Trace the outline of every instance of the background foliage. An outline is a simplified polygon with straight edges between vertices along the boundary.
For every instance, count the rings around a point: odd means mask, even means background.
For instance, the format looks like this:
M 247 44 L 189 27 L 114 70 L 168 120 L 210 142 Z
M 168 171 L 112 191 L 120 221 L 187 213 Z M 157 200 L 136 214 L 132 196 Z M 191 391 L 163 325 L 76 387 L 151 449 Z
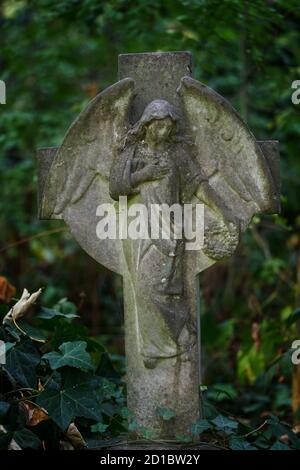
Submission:
M 210 269 L 201 276 L 202 296 L 201 302 L 203 350 L 205 397 L 232 415 L 239 416 L 247 425 L 258 426 L 264 420 L 280 418 L 292 425 L 299 423 L 300 387 L 300 369 L 291 365 L 290 352 L 292 341 L 300 337 L 299 315 L 295 313 L 300 306 L 300 224 L 299 193 L 300 165 L 298 155 L 300 130 L 299 117 L 300 107 L 291 103 L 292 82 L 300 78 L 299 22 L 300 18 L 299 2 L 295 0 L 264 1 L 216 0 L 71 0 L 9 0 L 0 2 L 1 47 L 0 52 L 0 78 L 7 84 L 7 104 L 0 107 L 0 273 L 17 287 L 17 298 L 25 286 L 31 291 L 43 286 L 42 305 L 51 308 L 66 296 L 71 300 L 87 329 L 83 335 L 63 329 L 59 340 L 50 332 L 49 348 L 58 353 L 62 344 L 74 341 L 85 341 L 89 352 L 93 354 L 105 346 L 112 353 L 122 377 L 123 334 L 122 291 L 121 281 L 87 257 L 58 222 L 46 222 L 37 220 L 35 151 L 38 147 L 59 145 L 67 127 L 92 97 L 117 79 L 117 54 L 124 52 L 188 50 L 193 52 L 195 63 L 195 77 L 212 87 L 232 102 L 248 123 L 258 139 L 276 139 L 280 140 L 282 181 L 282 215 L 254 219 L 235 256 Z M 2 314 L 9 310 L 2 293 Z M 50 370 L 44 369 L 38 373 L 45 379 Z M 121 432 L 118 427 L 106 429 L 114 434 Z M 95 368 L 101 358 L 94 357 Z M 278 445 L 275 437 L 270 445 Z M 79 320 L 74 318 L 74 329 Z

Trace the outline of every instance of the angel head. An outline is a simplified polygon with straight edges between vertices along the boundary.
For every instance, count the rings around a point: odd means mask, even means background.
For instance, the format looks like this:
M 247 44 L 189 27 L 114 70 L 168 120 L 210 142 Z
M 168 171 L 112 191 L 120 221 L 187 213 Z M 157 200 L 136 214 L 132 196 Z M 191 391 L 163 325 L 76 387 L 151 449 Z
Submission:
M 162 100 L 154 100 L 146 107 L 140 119 L 129 132 L 127 137 L 136 142 L 144 139 L 151 143 L 157 144 L 165 141 L 172 140 L 176 134 L 177 130 L 178 116 L 175 109 L 168 101 Z

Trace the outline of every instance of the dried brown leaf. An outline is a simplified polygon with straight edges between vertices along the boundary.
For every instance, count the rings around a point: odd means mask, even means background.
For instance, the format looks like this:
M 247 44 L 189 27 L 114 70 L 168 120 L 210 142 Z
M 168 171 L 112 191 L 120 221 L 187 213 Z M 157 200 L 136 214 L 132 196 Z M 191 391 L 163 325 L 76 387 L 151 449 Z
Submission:
M 38 425 L 41 422 L 50 419 L 48 413 L 44 409 L 33 403 L 29 401 L 23 401 L 22 404 L 26 412 L 27 417 L 26 424 L 31 427 Z
M 16 288 L 10 284 L 6 278 L 7 277 L 0 276 L 0 302 L 7 303 L 9 303 L 16 292 Z
M 86 444 L 81 434 L 78 429 L 74 423 L 71 423 L 68 428 L 65 434 L 65 438 L 71 443 L 74 448 L 74 449 L 78 449 L 82 448 L 86 446 Z

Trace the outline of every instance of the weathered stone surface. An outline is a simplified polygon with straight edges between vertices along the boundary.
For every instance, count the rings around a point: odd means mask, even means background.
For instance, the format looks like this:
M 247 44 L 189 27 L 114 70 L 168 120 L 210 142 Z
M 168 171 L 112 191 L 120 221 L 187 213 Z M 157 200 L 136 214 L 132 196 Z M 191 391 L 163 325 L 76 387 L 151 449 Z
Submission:
M 119 56 L 119 81 L 96 97 L 71 126 L 59 150 L 44 150 L 39 154 L 40 172 L 40 215 L 45 218 L 63 218 L 76 240 L 98 262 L 122 275 L 124 280 L 125 338 L 127 369 L 128 406 L 134 413 L 139 424 L 153 430 L 157 439 L 173 439 L 176 435 L 187 433 L 191 424 L 200 417 L 200 398 L 199 394 L 200 364 L 198 294 L 197 274 L 218 261 L 233 254 L 239 242 L 240 233 L 246 229 L 254 214 L 277 211 L 279 203 L 279 186 L 277 145 L 271 142 L 258 143 L 231 105 L 214 91 L 191 78 L 191 56 L 187 53 L 129 54 Z M 97 206 L 110 203 L 120 211 L 118 198 L 128 196 L 128 207 L 137 202 L 149 209 L 152 204 L 178 204 L 181 208 L 185 203 L 204 204 L 205 226 L 204 246 L 196 251 L 186 251 L 185 240 L 122 239 L 119 235 L 114 239 L 99 240 L 96 233 L 98 221 Z M 167 422 L 157 415 L 157 407 L 170 408 L 176 416 Z
M 37 160 L 38 166 L 37 164 L 38 182 L 38 209 L 39 213 L 38 214 L 40 219 L 50 219 L 54 217 L 51 211 L 47 212 L 43 207 L 43 200 L 48 199 L 48 195 L 45 194 L 45 187 L 49 172 L 54 158 L 59 148 L 45 148 L 37 150 Z M 61 219 L 61 214 L 57 218 Z
M 191 52 L 171 52 L 169 53 L 150 53 L 128 54 L 120 54 L 118 60 L 118 76 L 119 80 L 129 77 L 133 79 L 135 83 L 135 97 L 133 101 L 130 113 L 130 119 L 133 124 L 140 118 L 146 106 L 152 101 L 156 99 L 163 99 L 180 109 L 180 98 L 176 93 L 176 89 L 179 85 L 180 81 L 183 76 L 191 76 L 193 72 L 193 62 Z
M 120 442 L 113 445 L 107 445 L 106 447 L 104 443 L 101 447 L 94 448 L 91 450 L 113 450 L 111 451 L 120 450 L 125 450 L 129 451 L 134 450 L 158 450 L 165 451 L 170 450 L 174 452 L 174 453 L 189 450 L 221 450 L 218 446 L 203 443 L 199 444 L 199 443 L 190 444 L 170 443 L 166 442 L 162 443 L 158 442 L 152 442 L 140 440 L 139 442 L 129 440 L 124 442 Z
M 267 141 L 258 141 L 259 145 L 260 145 L 263 152 L 267 161 L 274 183 L 273 192 L 274 190 L 272 201 L 270 201 L 270 205 L 269 212 L 272 213 L 272 212 L 276 213 L 280 212 L 280 190 L 281 186 L 280 175 L 280 156 L 279 141 L 273 141 L 269 140 Z

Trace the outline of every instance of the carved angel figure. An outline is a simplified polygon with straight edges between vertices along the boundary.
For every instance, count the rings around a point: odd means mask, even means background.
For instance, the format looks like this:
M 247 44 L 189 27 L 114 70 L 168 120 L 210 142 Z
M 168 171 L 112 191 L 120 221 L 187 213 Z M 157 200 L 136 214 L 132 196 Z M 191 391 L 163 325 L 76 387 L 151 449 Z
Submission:
M 187 354 L 197 341 L 196 322 L 191 316 L 190 299 L 188 286 L 190 278 L 217 260 L 232 254 L 238 244 L 240 232 L 246 228 L 254 214 L 276 210 L 277 199 L 271 173 L 262 151 L 248 129 L 228 103 L 212 90 L 189 77 L 183 77 L 178 92 L 182 99 L 182 110 L 177 110 L 167 101 L 155 100 L 146 107 L 141 118 L 131 126 L 128 117 L 134 93 L 134 81 L 125 78 L 96 97 L 69 130 L 53 162 L 47 184 L 46 212 L 62 216 L 66 222 L 73 222 L 78 215 L 87 222 L 77 227 L 76 236 L 100 263 L 130 278 L 132 292 L 130 301 L 136 315 L 140 341 L 140 352 L 144 359 L 145 367 L 152 368 L 164 358 Z M 152 204 L 183 204 L 194 200 L 205 203 L 205 241 L 203 249 L 192 257 L 185 254 L 184 240 L 173 239 L 104 240 L 96 246 L 95 235 L 87 237 L 87 228 L 93 231 L 95 205 L 117 200 L 121 195 L 142 203 L 149 209 Z
M 117 201 L 120 196 L 132 196 L 139 194 L 139 200 L 147 208 L 147 214 L 151 215 L 151 206 L 166 204 L 170 207 L 175 204 L 182 204 L 190 202 L 195 192 L 200 201 L 205 201 L 228 224 L 236 224 L 235 230 L 239 230 L 239 221 L 211 187 L 197 160 L 192 156 L 193 146 L 183 137 L 178 134 L 178 124 L 179 116 L 175 109 L 169 102 L 162 100 L 155 100 L 147 106 L 141 118 L 128 132 L 124 140 L 124 148 L 116 155 L 110 171 L 110 196 Z M 171 235 L 168 239 L 147 238 L 134 241 L 134 250 L 131 250 L 132 240 L 124 240 L 124 251 L 129 270 L 134 277 L 139 308 L 139 322 L 142 344 L 142 353 L 148 367 L 153 367 L 158 358 L 173 356 L 189 349 L 192 345 L 189 341 L 195 341 L 194 323 L 189 314 L 189 306 L 185 284 L 184 265 L 185 246 L 184 239 L 176 239 L 172 234 L 174 226 Z M 189 335 L 184 334 L 185 327 L 189 330 Z M 154 269 L 149 268 L 155 260 Z M 148 226 L 154 222 L 152 216 Z

